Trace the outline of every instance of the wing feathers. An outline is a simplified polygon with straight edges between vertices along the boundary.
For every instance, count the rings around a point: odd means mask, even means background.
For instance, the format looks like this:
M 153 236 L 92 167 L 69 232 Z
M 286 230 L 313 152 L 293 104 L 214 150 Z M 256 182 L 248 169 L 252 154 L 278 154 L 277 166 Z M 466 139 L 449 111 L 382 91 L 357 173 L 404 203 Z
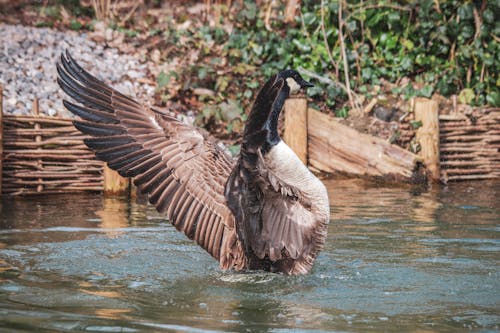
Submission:
M 184 231 L 184 226 L 189 209 L 193 203 L 194 201 L 194 197 L 190 195 L 189 194 L 180 207 L 176 220 L 176 228 L 180 231 Z
M 124 176 L 134 177 L 134 182 L 141 191 L 148 194 L 150 202 L 161 212 L 166 212 L 173 225 L 199 244 L 218 260 L 224 247 L 225 251 L 224 267 L 231 267 L 231 255 L 227 251 L 235 252 L 235 240 L 234 217 L 225 203 L 224 185 L 235 162 L 211 142 L 205 140 L 197 130 L 159 112 L 146 108 L 131 98 L 116 91 L 84 70 L 67 52 L 61 56 L 61 61 L 56 65 L 59 74 L 58 82 L 62 89 L 79 104 L 64 101 L 65 107 L 83 120 L 74 121 L 75 128 L 92 137 L 85 140 L 86 145 L 95 151 L 97 157 L 107 162 L 109 166 Z M 222 245 L 223 240 L 231 240 L 230 244 Z
M 91 122 L 83 121 L 74 121 L 73 123 L 76 128 L 85 134 L 96 136 L 111 136 L 123 134 L 126 132 L 125 129 L 121 128 L 120 126 L 108 124 L 103 124 Z
M 128 177 L 134 177 L 140 174 L 145 172 L 161 162 L 161 157 L 153 154 L 149 154 L 141 158 L 133 161 L 128 164 L 121 167 L 128 170 L 122 170 L 126 175 Z
M 90 148 L 95 150 L 102 149 L 113 146 L 124 145 L 135 141 L 127 135 L 118 135 L 116 136 L 110 136 L 102 138 L 103 137 L 94 138 L 88 138 L 84 139 L 84 143 Z
M 112 115 L 107 112 L 104 112 L 88 108 L 74 104 L 64 100 L 63 102 L 64 106 L 74 114 L 85 120 L 93 122 L 104 123 L 116 124 L 119 122 Z
M 59 77 L 57 80 L 59 85 L 62 87 L 65 92 L 75 100 L 83 104 L 88 107 L 95 108 L 95 109 L 112 113 L 113 109 L 109 104 L 107 96 L 103 95 L 96 91 L 80 86 L 76 83 L 68 78 Z M 100 97 L 102 98 L 95 98 Z
M 187 236 L 190 239 L 194 239 L 196 231 L 198 228 L 198 223 L 200 219 L 200 215 L 202 214 L 204 206 L 198 201 L 196 201 L 192 207 L 190 209 L 187 217 L 187 221 L 186 226 L 183 231 Z
M 172 181 L 166 188 L 159 198 L 157 202 L 156 203 L 152 202 L 156 207 L 159 212 L 165 213 L 170 206 L 172 206 L 173 205 L 168 206 L 172 198 L 176 193 L 180 186 L 178 182 L 176 181 Z M 176 224 L 175 223 L 175 222 L 172 218 L 172 223 Z
M 89 85 L 93 87 L 98 87 L 102 91 L 115 95 L 117 99 L 122 100 L 126 100 L 129 105 L 134 105 L 138 108 L 142 108 L 142 105 L 133 99 L 109 87 L 103 82 L 97 79 L 84 70 L 70 55 L 68 50 L 65 55 L 61 55 L 61 60 L 66 70 L 73 74 L 79 81 L 84 82 Z
M 157 203 L 156 197 L 158 197 L 152 193 L 160 195 L 159 196 L 163 195 L 162 191 L 157 188 L 161 186 L 162 182 L 163 184 L 172 174 L 172 170 L 167 168 L 161 168 L 163 164 L 160 164 L 152 169 L 156 171 L 153 175 L 141 188 L 145 193 L 150 193 L 150 200 L 153 205 Z M 157 171 L 154 169 L 159 169 L 157 168 L 161 169 Z M 154 191 L 157 190 L 157 192 Z
M 123 169 L 123 168 L 139 160 L 141 160 L 147 156 L 152 152 L 149 151 L 139 150 L 135 152 L 124 156 L 122 156 L 111 161 L 107 161 L 108 166 L 113 169 L 119 171 L 122 176 L 126 176 L 123 174 L 127 171 Z

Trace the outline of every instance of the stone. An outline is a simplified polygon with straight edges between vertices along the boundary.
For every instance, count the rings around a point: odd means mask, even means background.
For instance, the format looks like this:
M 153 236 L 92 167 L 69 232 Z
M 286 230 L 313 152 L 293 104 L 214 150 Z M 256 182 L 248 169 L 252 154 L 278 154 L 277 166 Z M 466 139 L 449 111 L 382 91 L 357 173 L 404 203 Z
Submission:
M 154 86 L 145 84 L 138 84 L 135 80 L 145 77 L 148 73 L 155 73 L 155 65 L 151 63 L 143 64 L 143 58 L 121 53 L 116 49 L 91 41 L 89 36 L 72 31 L 61 32 L 53 29 L 28 27 L 19 25 L 0 24 L 0 84 L 4 89 L 4 112 L 8 114 L 30 114 L 35 95 L 39 100 L 41 114 L 73 117 L 62 105 L 62 98 L 67 98 L 56 82 L 57 75 L 56 66 L 62 51 L 69 50 L 74 58 L 91 73 L 112 86 L 116 86 L 121 83 L 126 93 L 152 99 L 154 92 Z M 115 38 L 115 32 L 111 31 L 111 35 Z

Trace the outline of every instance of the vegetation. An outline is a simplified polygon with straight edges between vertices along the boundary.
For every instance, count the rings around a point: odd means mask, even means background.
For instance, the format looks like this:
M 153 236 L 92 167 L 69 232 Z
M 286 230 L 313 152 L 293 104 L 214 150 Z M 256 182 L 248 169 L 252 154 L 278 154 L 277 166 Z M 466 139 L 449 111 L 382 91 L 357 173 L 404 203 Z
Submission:
M 316 77 L 317 88 L 309 90 L 310 96 L 324 102 L 333 109 L 338 109 L 348 97 L 346 93 L 349 84 L 358 93 L 365 94 L 370 92 L 384 80 L 396 84 L 406 77 L 413 83 L 395 87 L 392 92 L 407 97 L 418 95 L 429 97 L 435 92 L 447 96 L 458 94 L 462 102 L 474 105 L 485 105 L 500 106 L 499 81 L 498 76 L 500 60 L 499 44 L 500 24 L 494 18 L 494 12 L 500 12 L 499 3 L 495 1 L 483 1 L 479 3 L 468 1 L 444 1 L 425 0 L 400 2 L 350 1 L 341 12 L 341 3 L 332 1 L 304 1 L 294 27 L 286 26 L 282 21 L 276 20 L 271 31 L 267 30 L 262 16 L 253 2 L 245 2 L 244 7 L 231 18 L 236 24 L 230 35 L 220 28 L 203 28 L 198 33 L 207 41 L 214 40 L 224 45 L 223 53 L 238 74 L 252 73 L 244 83 L 249 89 L 256 78 L 251 76 L 266 76 L 285 67 L 294 67 Z M 214 87 L 220 92 L 224 92 L 226 85 L 220 83 Z M 345 54 L 342 54 L 342 38 L 345 44 Z M 348 83 L 344 79 L 347 71 Z
M 334 1 L 304 1 L 294 25 L 287 25 L 278 17 L 270 27 L 266 25 L 264 12 L 258 9 L 254 2 L 245 1 L 242 9 L 230 11 L 227 7 L 216 26 L 191 27 L 184 31 L 169 31 L 166 36 L 173 42 L 187 36 L 203 53 L 205 61 L 190 69 L 189 75 L 197 74 L 198 84 L 215 90 L 221 99 L 233 97 L 244 102 L 250 100 L 262 78 L 286 67 L 296 68 L 306 76 L 312 77 L 317 86 L 309 90 L 309 94 L 319 106 L 326 105 L 339 116 L 345 117 L 349 108 L 359 107 L 358 95 L 370 96 L 377 93 L 381 85 L 388 82 L 391 93 L 406 99 L 413 96 L 431 97 L 435 92 L 445 96 L 458 95 L 460 102 L 472 105 L 483 105 L 500 106 L 499 81 L 498 75 L 500 60 L 499 40 L 500 24 L 494 20 L 494 13 L 500 11 L 499 2 L 446 1 L 424 0 L 420 1 L 350 1 L 346 3 Z M 228 22 L 232 23 L 230 31 L 223 28 Z M 232 70 L 219 71 L 216 67 L 228 67 Z
M 307 92 L 318 108 L 347 118 L 349 110 L 358 110 L 365 100 L 382 93 L 388 93 L 404 99 L 414 96 L 431 97 L 435 92 L 446 97 L 457 94 L 459 102 L 475 106 L 480 105 L 500 106 L 499 80 L 500 54 L 499 46 L 500 24 L 494 17 L 500 10 L 500 2 L 483 0 L 387 0 L 383 1 L 365 0 L 336 1 L 330 0 L 304 0 L 291 23 L 283 16 L 287 1 L 269 2 L 248 0 L 228 2 L 230 6 L 212 5 L 209 10 L 187 13 L 189 8 L 201 4 L 195 0 L 180 11 L 170 8 L 161 11 L 161 2 L 147 2 L 140 7 L 136 1 L 128 8 L 122 6 L 122 15 L 113 4 L 121 1 L 89 1 L 93 6 L 82 6 L 83 2 L 56 0 L 52 5 L 41 8 L 48 19 L 36 22 L 44 26 L 54 26 L 50 18 L 65 21 L 68 28 L 92 30 L 96 16 L 107 21 L 108 26 L 124 34 L 125 40 L 149 53 L 158 52 L 157 62 L 167 62 L 178 56 L 181 67 L 160 73 L 155 79 L 158 84 L 157 95 L 159 104 L 173 99 L 188 104 L 189 108 L 201 111 L 197 120 L 208 127 L 223 124 L 227 133 L 240 130 L 242 120 L 261 82 L 275 72 L 288 67 L 296 68 L 317 85 Z M 199 88 L 206 89 L 208 93 L 192 93 Z

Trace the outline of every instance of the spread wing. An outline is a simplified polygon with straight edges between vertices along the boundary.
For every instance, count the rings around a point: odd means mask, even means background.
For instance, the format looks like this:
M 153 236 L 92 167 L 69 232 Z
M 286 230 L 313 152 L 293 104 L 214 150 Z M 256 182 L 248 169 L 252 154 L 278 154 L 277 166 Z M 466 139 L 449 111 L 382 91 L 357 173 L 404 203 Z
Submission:
M 93 137 L 84 141 L 86 145 L 95 151 L 97 157 L 107 163 L 109 167 L 119 172 L 122 176 L 134 178 L 134 182 L 143 193 L 147 193 L 150 201 L 159 212 L 166 213 L 173 225 L 195 241 L 225 266 L 224 262 L 232 255 L 230 251 L 236 240 L 234 229 L 234 216 L 226 205 L 224 194 L 224 187 L 233 165 L 233 160 L 212 141 L 203 137 L 195 128 L 184 124 L 174 118 L 159 113 L 143 106 L 131 98 L 111 88 L 82 69 L 68 53 L 61 55 L 61 63 L 57 65 L 59 75 L 58 82 L 62 89 L 79 104 L 64 101 L 65 108 L 84 120 L 74 121 L 75 128 Z

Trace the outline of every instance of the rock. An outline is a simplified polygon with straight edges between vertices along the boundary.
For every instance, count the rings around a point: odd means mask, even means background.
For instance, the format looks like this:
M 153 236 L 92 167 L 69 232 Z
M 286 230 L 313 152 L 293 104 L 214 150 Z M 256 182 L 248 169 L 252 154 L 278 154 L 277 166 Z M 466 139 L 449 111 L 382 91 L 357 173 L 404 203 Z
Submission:
M 17 104 L 17 99 L 14 97 L 10 97 L 12 98 L 8 98 L 6 101 L 7 105 L 14 106 Z
M 214 91 L 210 89 L 197 87 L 198 88 L 193 88 L 193 94 L 199 96 L 215 96 L 215 91 Z
M 374 109 L 374 115 L 379 119 L 387 122 L 391 121 L 393 116 L 397 110 L 396 110 L 393 108 L 389 108 L 382 106 L 376 106 Z
M 111 28 L 107 28 L 109 29 L 106 29 L 104 35 L 104 39 L 108 41 L 112 41 L 113 39 L 113 30 Z
M 137 84 L 136 80 L 146 76 L 150 68 L 155 68 L 154 64 L 142 64 L 143 60 L 130 55 L 120 54 L 117 49 L 106 47 L 87 38 L 86 34 L 81 34 L 71 31 L 62 32 L 55 30 L 3 24 L 0 23 L 0 84 L 4 89 L 4 112 L 10 114 L 30 114 L 35 95 L 39 100 L 40 113 L 68 117 L 73 117 L 62 105 L 62 99 L 67 98 L 58 85 L 56 81 L 57 76 L 56 65 L 61 53 L 66 50 L 70 50 L 73 57 L 85 68 L 99 78 L 113 86 L 122 83 L 124 92 L 142 98 L 152 98 L 154 91 L 154 86 L 146 84 Z M 122 34 L 116 34 L 111 30 L 113 38 Z M 106 26 L 102 24 L 105 30 Z
M 157 63 L 161 62 L 160 61 L 160 58 L 161 54 L 159 50 L 158 49 L 154 49 L 151 53 L 151 60 Z

